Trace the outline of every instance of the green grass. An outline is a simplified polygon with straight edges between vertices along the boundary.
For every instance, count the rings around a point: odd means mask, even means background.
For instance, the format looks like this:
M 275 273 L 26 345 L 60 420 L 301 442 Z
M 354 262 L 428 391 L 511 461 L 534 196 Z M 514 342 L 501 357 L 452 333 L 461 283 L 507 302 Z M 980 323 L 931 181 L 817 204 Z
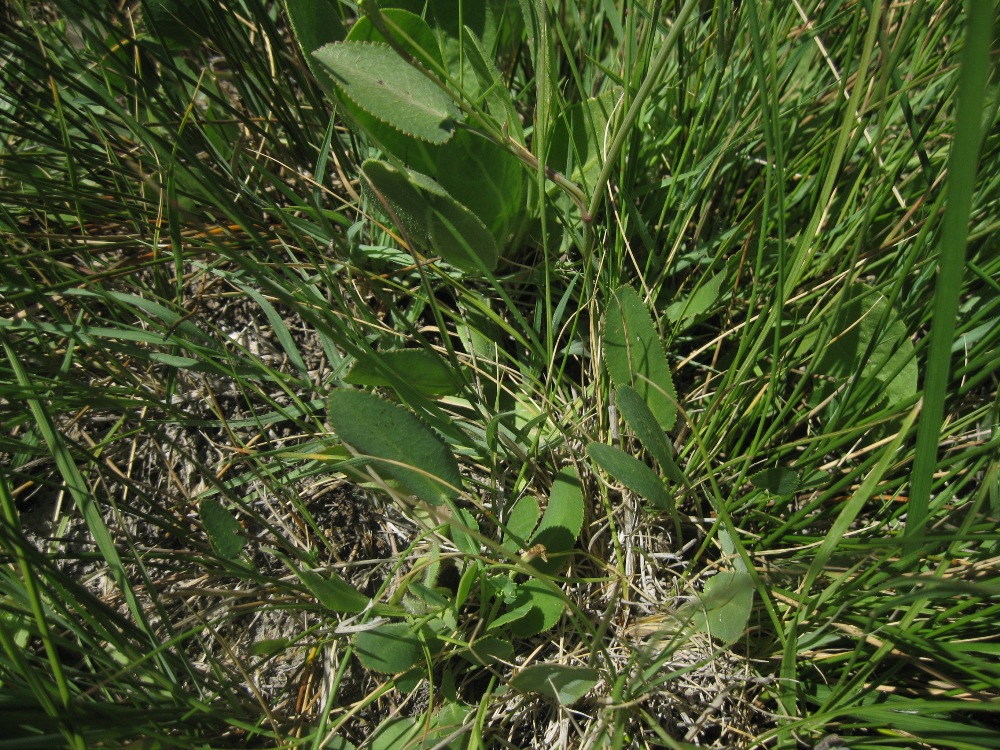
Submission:
M 355 110 L 339 108 L 297 47 L 282 3 L 255 1 L 9 4 L 0 46 L 0 715 L 0 747 L 817 747 L 886 748 L 981 748 L 1000 744 L 1000 590 L 997 585 L 1000 505 L 1000 255 L 995 4 L 875 3 L 496 3 L 513 23 L 489 51 L 526 133 L 523 147 L 497 118 L 501 103 L 458 74 L 446 85 L 472 127 L 512 162 L 520 194 L 497 268 L 464 273 L 436 259 L 409 225 L 394 226 L 361 164 L 384 153 Z M 604 318 L 621 284 L 639 290 L 671 369 L 677 416 L 664 441 L 644 429 L 612 381 Z M 361 388 L 396 404 L 343 440 L 333 391 Z M 638 496 L 634 461 L 612 475 L 592 462 L 592 442 L 618 447 L 653 472 L 672 502 L 656 504 Z M 358 15 L 353 5 L 330 3 L 348 28 Z M 388 351 L 422 351 L 400 371 Z M 590 97 L 597 119 L 569 127 Z M 473 161 L 437 167 L 458 181 Z M 631 383 L 653 407 L 648 385 L 641 371 Z M 511 612 L 527 600 L 540 608 L 518 620 Z

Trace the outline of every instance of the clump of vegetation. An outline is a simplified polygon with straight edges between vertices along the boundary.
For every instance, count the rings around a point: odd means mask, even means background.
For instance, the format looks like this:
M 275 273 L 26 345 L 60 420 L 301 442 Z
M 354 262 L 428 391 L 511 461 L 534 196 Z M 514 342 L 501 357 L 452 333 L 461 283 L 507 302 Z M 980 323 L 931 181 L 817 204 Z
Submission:
M 679 2 L 181 0 L 104 2 L 8 3 L 0 45 L 0 345 L 0 707 L 9 748 L 823 747 L 984 747 L 996 744 L 1000 695 L 998 600 L 1000 261 L 996 238 L 998 89 L 991 4 Z

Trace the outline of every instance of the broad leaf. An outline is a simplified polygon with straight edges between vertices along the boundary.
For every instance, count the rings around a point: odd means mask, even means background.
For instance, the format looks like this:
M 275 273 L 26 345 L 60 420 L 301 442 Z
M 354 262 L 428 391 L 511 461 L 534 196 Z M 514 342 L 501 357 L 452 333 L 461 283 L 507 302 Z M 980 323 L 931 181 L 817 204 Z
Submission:
M 696 317 L 708 311 L 719 299 L 722 284 L 726 275 L 724 271 L 715 274 L 699 286 L 686 298 L 673 303 L 668 306 L 665 313 L 669 320 L 676 322 Z
M 605 155 L 613 137 L 613 133 L 609 132 L 608 125 L 621 98 L 621 89 L 614 88 L 596 97 L 574 105 L 565 110 L 558 119 L 550 143 L 550 166 L 577 181 L 588 191 L 593 188 L 603 163 Z
M 360 108 L 403 133 L 433 143 L 443 143 L 451 138 L 461 114 L 450 95 L 436 83 L 405 61 L 386 43 L 345 41 L 325 46 L 314 52 L 315 57 L 324 65 L 341 91 Z
M 799 486 L 799 477 L 797 473 L 789 469 L 778 467 L 774 467 L 756 473 L 749 478 L 750 483 L 775 495 L 789 495 L 795 492 Z
M 546 557 L 539 557 L 532 561 L 533 566 L 541 572 L 551 575 L 555 574 L 568 563 L 568 554 L 573 548 L 582 528 L 584 517 L 584 503 L 581 485 L 574 469 L 566 468 L 559 472 L 554 479 L 547 506 L 537 529 L 529 544 L 533 548 L 537 545 L 543 545 Z
M 363 611 L 369 605 L 370 599 L 334 573 L 322 575 L 312 571 L 296 571 L 299 578 L 308 589 L 327 610 L 334 612 L 354 613 Z
M 525 494 L 516 502 L 509 515 L 506 522 L 506 532 L 502 545 L 507 551 L 516 552 L 520 548 L 526 549 L 531 546 L 527 541 L 538 523 L 541 512 L 537 501 L 533 496 Z
M 425 349 L 404 349 L 384 352 L 372 352 L 357 360 L 344 380 L 347 384 L 395 387 L 400 380 L 424 394 L 433 397 L 456 394 L 460 389 L 461 383 L 453 367 L 441 357 Z
M 668 364 L 659 337 L 644 303 L 638 293 L 629 286 L 621 286 L 613 295 L 606 314 L 603 348 L 606 367 L 615 387 L 630 385 L 643 399 L 664 431 L 672 429 L 676 420 L 676 397 Z
M 500 255 L 493 236 L 481 221 L 466 207 L 457 201 L 439 184 L 425 175 L 404 168 L 400 169 L 382 161 L 370 160 L 363 164 L 362 171 L 366 179 L 365 187 L 375 201 L 400 227 L 409 240 L 440 254 L 443 260 L 466 271 L 477 272 L 483 267 L 490 272 L 496 267 Z
M 685 478 L 673 458 L 673 452 L 666 434 L 660 426 L 644 400 L 635 389 L 625 385 L 616 389 L 615 396 L 618 409 L 645 448 L 659 464 L 665 475 L 674 482 L 683 483 Z
M 372 629 L 357 633 L 352 640 L 355 653 L 365 667 L 374 671 L 392 674 L 403 672 L 423 659 L 423 647 L 420 639 L 407 623 L 395 622 L 380 625 Z
M 344 40 L 344 30 L 337 7 L 339 3 L 335 0 L 285 0 L 285 10 L 295 38 L 303 52 L 303 56 L 309 68 L 328 94 L 334 94 L 336 87 L 334 81 L 328 72 L 312 54 L 324 45 Z
M 512 678 L 510 682 L 511 687 L 522 692 L 532 692 L 544 695 L 564 706 L 570 706 L 587 694 L 598 683 L 599 675 L 595 669 L 557 664 L 539 664 L 524 669 Z
M 456 459 L 438 435 L 411 412 L 365 392 L 350 390 L 334 390 L 329 397 L 329 413 L 330 421 L 339 437 L 360 453 L 368 457 L 379 473 L 395 480 L 408 492 L 431 504 L 439 504 L 457 495 L 462 485 L 462 479 Z
M 590 444 L 587 449 L 588 454 L 595 463 L 633 492 L 647 500 L 657 507 L 664 510 L 673 510 L 674 502 L 660 477 L 651 469 L 639 460 L 616 447 L 596 442 Z
M 518 587 L 519 593 L 513 605 L 515 611 L 525 606 L 526 613 L 512 623 L 511 630 L 516 636 L 527 637 L 549 630 L 557 623 L 564 610 L 565 602 L 560 593 L 549 583 L 544 580 L 530 579 Z
M 695 627 L 727 644 L 732 644 L 740 638 L 745 630 L 752 610 L 754 588 L 750 575 L 744 572 L 728 571 L 719 573 L 706 582 L 703 594 L 699 597 L 699 601 L 685 608 Z
M 242 532 L 242 528 L 236 518 L 217 501 L 213 499 L 205 499 L 199 505 L 199 514 L 213 548 L 221 556 L 228 559 L 233 559 L 240 553 L 247 541 Z
M 820 357 L 816 367 L 817 372 L 832 379 L 826 390 L 832 391 L 838 384 L 853 378 L 861 383 L 872 380 L 890 406 L 916 395 L 918 382 L 918 367 L 906 325 L 879 292 L 859 285 L 861 293 L 840 307 L 833 321 L 829 340 L 820 340 L 816 335 L 803 342 L 802 353 L 812 350 Z

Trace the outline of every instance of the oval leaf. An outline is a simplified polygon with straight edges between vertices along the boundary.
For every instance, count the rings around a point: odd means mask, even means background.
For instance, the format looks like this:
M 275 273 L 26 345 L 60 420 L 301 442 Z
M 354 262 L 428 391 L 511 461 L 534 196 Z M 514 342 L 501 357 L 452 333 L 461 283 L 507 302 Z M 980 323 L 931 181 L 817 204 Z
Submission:
M 539 664 L 524 669 L 509 682 L 512 687 L 523 692 L 532 692 L 542 694 L 565 706 L 570 706 L 584 696 L 597 684 L 599 676 L 596 670 L 584 667 L 555 664 Z
M 444 143 L 452 136 L 460 113 L 451 96 L 423 73 L 406 62 L 388 44 L 354 41 L 346 41 L 327 45 L 314 52 L 315 57 L 324 65 L 341 91 L 359 107 L 378 119 L 411 136 L 434 143 Z
M 674 482 L 684 483 L 685 478 L 673 458 L 673 452 L 666 434 L 661 428 L 644 400 L 637 391 L 629 386 L 621 386 L 616 391 L 616 401 L 619 411 L 644 446 L 659 464 L 664 474 Z
M 463 270 L 477 272 L 483 267 L 490 271 L 496 267 L 499 255 L 495 239 L 483 223 L 467 208 L 454 199 L 441 185 L 425 175 L 404 168 L 400 169 L 379 160 L 368 160 L 361 167 L 366 180 L 363 186 L 377 205 L 381 205 L 411 241 L 433 249 L 448 263 Z
M 651 469 L 636 458 L 613 446 L 600 443 L 591 443 L 587 449 L 588 454 L 595 463 L 633 492 L 649 501 L 658 508 L 665 510 L 673 510 L 674 502 L 659 476 Z
M 457 495 L 462 485 L 462 479 L 456 459 L 440 438 L 413 413 L 363 391 L 337 390 L 329 395 L 329 417 L 334 429 L 343 441 L 371 459 L 378 472 L 397 481 L 406 491 L 431 504 L 439 504 Z
M 406 623 L 386 623 L 373 629 L 357 633 L 352 640 L 355 653 L 366 668 L 383 673 L 395 674 L 403 672 L 418 663 L 423 657 L 423 648 L 419 638 Z
M 584 517 L 584 503 L 581 485 L 574 469 L 566 468 L 559 472 L 554 479 L 548 503 L 537 530 L 530 542 L 529 547 L 541 544 L 545 550 L 545 556 L 534 559 L 532 563 L 535 568 L 545 574 L 554 575 L 568 563 L 568 554 L 573 548 L 582 528 Z
M 692 619 L 695 627 L 727 644 L 732 644 L 740 638 L 745 630 L 752 609 L 754 588 L 750 575 L 744 572 L 729 571 L 716 574 L 704 584 L 704 592 L 693 606 Z
M 635 389 L 643 399 L 664 431 L 672 429 L 676 420 L 676 398 L 669 367 L 657 332 L 648 311 L 639 294 L 629 286 L 621 286 L 613 295 L 606 314 L 604 346 L 605 363 L 612 381 L 616 387 L 627 385 Z
M 246 539 L 242 536 L 242 528 L 236 518 L 217 501 L 213 499 L 206 499 L 199 504 L 199 514 L 213 548 L 221 556 L 228 559 L 233 559 L 238 555 L 246 543 Z
M 402 381 L 424 394 L 433 397 L 456 394 L 460 389 L 460 383 L 453 367 L 442 358 L 425 349 L 404 349 L 384 352 L 373 352 L 357 360 L 344 380 L 347 384 L 396 387 L 398 382 Z
M 336 612 L 354 613 L 363 611 L 369 604 L 370 599 L 334 573 L 330 573 L 328 577 L 324 577 L 312 571 L 296 571 L 298 576 L 303 583 L 322 605 L 328 610 Z
M 774 467 L 759 472 L 751 476 L 749 480 L 753 485 L 775 495 L 789 495 L 795 492 L 799 486 L 799 477 L 797 473 L 789 469 L 780 467 Z

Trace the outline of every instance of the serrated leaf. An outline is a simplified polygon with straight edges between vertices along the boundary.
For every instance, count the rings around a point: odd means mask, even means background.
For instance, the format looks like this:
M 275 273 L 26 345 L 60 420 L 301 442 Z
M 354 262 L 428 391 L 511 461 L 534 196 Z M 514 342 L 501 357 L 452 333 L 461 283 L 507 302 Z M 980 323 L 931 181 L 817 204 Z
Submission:
M 524 669 L 512 678 L 510 682 L 511 687 L 522 692 L 530 692 L 542 694 L 564 706 L 570 706 L 583 697 L 598 683 L 599 675 L 597 671 L 590 668 L 557 664 L 539 664 Z
M 664 473 L 672 482 L 683 483 L 685 478 L 673 458 L 673 452 L 666 434 L 661 428 L 644 400 L 636 390 L 627 385 L 616 388 L 616 402 L 619 411 L 646 449 L 659 464 Z
M 749 478 L 750 483 L 775 495 L 789 495 L 795 492 L 799 486 L 799 477 L 797 473 L 789 469 L 780 467 L 773 467 L 756 473 Z
M 676 398 L 669 367 L 657 332 L 648 311 L 639 294 L 629 286 L 621 286 L 612 296 L 605 318 L 604 354 L 605 364 L 612 381 L 616 387 L 627 385 L 633 388 L 643 399 L 664 431 L 672 429 L 676 420 Z
M 336 390 L 329 395 L 329 417 L 335 431 L 342 440 L 370 459 L 373 466 L 381 474 L 395 480 L 408 492 L 431 504 L 440 504 L 448 499 L 456 497 L 462 485 L 462 479 L 456 459 L 441 439 L 413 413 L 365 392 L 349 390 Z
M 425 175 L 376 160 L 368 160 L 361 167 L 366 180 L 363 187 L 400 227 L 410 240 L 439 253 L 443 260 L 458 268 L 477 273 L 483 266 L 489 271 L 494 269 L 499 259 L 499 253 L 493 236 L 482 222 L 469 209 L 458 202 L 439 184 Z
M 335 573 L 328 573 L 325 577 L 313 571 L 296 571 L 298 576 L 303 583 L 316 598 L 327 610 L 335 612 L 354 613 L 363 611 L 369 604 L 370 599 L 341 578 Z
M 554 575 L 568 563 L 568 554 L 573 548 L 582 528 L 584 517 L 584 503 L 581 485 L 574 469 L 566 468 L 559 472 L 554 478 L 548 504 L 529 546 L 542 545 L 545 550 L 545 557 L 538 557 L 532 561 L 533 566 L 542 573 Z
M 616 447 L 596 442 L 590 444 L 587 449 L 588 454 L 595 463 L 633 492 L 662 510 L 673 510 L 674 502 L 659 476 L 651 469 L 639 460 Z
M 423 647 L 420 639 L 406 623 L 393 622 L 380 625 L 372 629 L 359 632 L 352 639 L 355 654 L 366 668 L 382 673 L 397 674 L 410 668 L 423 659 Z
M 433 143 L 443 143 L 451 138 L 461 114 L 450 95 L 428 77 L 406 62 L 386 43 L 345 41 L 324 46 L 314 52 L 314 56 L 324 65 L 339 88 L 352 102 L 371 115 L 408 135 Z
M 424 394 L 433 397 L 456 394 L 460 389 L 461 383 L 453 367 L 439 356 L 425 349 L 404 349 L 384 352 L 372 352 L 357 360 L 343 381 L 355 385 L 382 386 L 395 387 L 400 380 Z
M 239 555 L 247 541 L 242 533 L 242 528 L 236 518 L 217 501 L 213 499 L 206 499 L 199 504 L 199 514 L 213 548 L 221 556 L 228 559 L 232 559 Z

